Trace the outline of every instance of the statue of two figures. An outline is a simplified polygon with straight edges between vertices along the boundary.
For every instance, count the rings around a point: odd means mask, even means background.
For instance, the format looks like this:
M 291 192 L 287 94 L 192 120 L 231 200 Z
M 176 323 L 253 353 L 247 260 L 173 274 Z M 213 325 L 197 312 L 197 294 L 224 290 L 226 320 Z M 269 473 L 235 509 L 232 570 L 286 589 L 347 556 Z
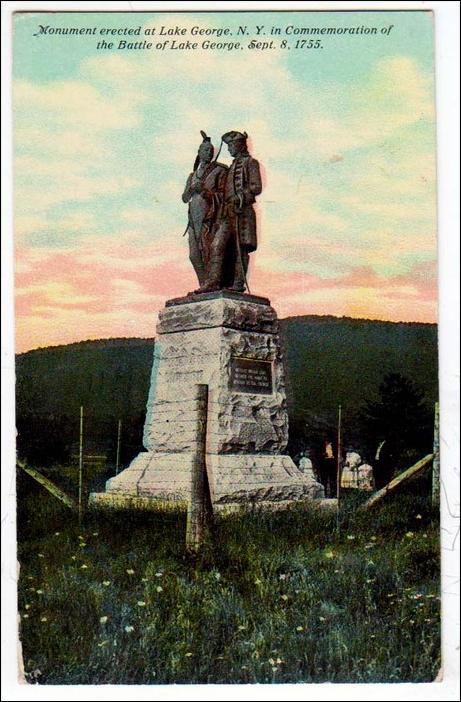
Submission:
M 214 158 L 214 148 L 209 137 L 201 130 L 203 140 L 199 148 L 193 171 L 188 178 L 182 198 L 189 206 L 187 233 L 189 238 L 189 256 L 201 286 L 190 295 L 227 289 L 243 293 L 248 288 L 247 277 L 249 254 L 257 248 L 256 229 L 256 217 L 253 205 L 262 188 L 259 164 L 248 152 L 246 132 L 229 131 L 221 137 L 234 160 L 229 168 Z

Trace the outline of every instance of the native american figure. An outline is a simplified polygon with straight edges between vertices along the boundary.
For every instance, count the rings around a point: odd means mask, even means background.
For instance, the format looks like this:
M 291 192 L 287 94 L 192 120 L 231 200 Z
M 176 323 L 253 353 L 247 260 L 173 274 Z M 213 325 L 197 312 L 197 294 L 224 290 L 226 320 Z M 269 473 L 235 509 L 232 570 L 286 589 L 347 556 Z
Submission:
M 206 292 L 228 288 L 242 293 L 248 288 L 247 277 L 249 254 L 257 249 L 256 226 L 256 217 L 253 205 L 262 188 L 261 175 L 258 161 L 249 154 L 247 147 L 247 134 L 231 130 L 222 136 L 222 141 L 228 145 L 229 153 L 234 159 L 225 177 L 224 202 L 220 216 L 220 221 L 212 239 L 205 281 L 198 292 Z
M 226 177 L 228 167 L 213 160 L 214 150 L 211 139 L 201 130 L 202 140 L 194 165 L 193 171 L 188 177 L 182 198 L 183 202 L 189 204 L 187 233 L 189 238 L 189 256 L 201 287 L 205 284 L 210 261 L 211 246 L 218 222 L 222 214 L 222 210 Z

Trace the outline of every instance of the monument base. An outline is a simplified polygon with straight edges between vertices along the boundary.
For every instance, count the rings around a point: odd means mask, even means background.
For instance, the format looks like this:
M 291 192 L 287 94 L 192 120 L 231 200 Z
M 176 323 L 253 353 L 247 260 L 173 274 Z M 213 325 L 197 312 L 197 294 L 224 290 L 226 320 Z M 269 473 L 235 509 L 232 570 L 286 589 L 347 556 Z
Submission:
M 151 383 L 144 434 L 145 452 L 139 454 L 127 469 L 107 482 L 105 494 L 133 499 L 150 499 L 161 502 L 181 503 L 188 499 L 191 486 L 191 470 L 197 450 L 197 422 L 206 421 L 206 442 L 205 461 L 212 502 L 215 508 L 253 504 L 279 504 L 302 499 L 323 497 L 323 486 L 297 468 L 291 458 L 284 454 L 288 438 L 288 425 L 282 355 L 276 314 L 266 298 L 226 291 L 170 300 L 159 314 Z M 208 386 L 208 400 L 203 419 L 197 393 L 198 384 Z M 93 494 L 91 501 L 96 504 L 99 496 Z
M 206 462 L 212 502 L 215 507 L 253 503 L 282 502 L 311 498 L 323 498 L 323 487 L 300 471 L 289 456 L 285 455 L 238 454 L 232 455 L 207 454 Z M 111 494 L 129 497 L 151 498 L 163 502 L 176 502 L 181 503 L 187 501 L 190 491 L 191 471 L 194 458 L 193 454 L 176 453 L 166 454 L 145 452 L 138 455 L 127 469 L 107 482 L 106 491 Z

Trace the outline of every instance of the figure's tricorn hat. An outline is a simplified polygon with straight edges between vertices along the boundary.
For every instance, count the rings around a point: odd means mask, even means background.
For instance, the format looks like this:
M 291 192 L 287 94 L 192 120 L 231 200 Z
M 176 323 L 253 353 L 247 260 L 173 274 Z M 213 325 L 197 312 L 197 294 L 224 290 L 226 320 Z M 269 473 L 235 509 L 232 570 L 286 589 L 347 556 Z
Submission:
M 222 137 L 222 141 L 227 144 L 228 144 L 233 141 L 243 140 L 244 141 L 248 138 L 248 134 L 245 132 L 242 133 L 237 131 L 230 131 L 225 133 Z

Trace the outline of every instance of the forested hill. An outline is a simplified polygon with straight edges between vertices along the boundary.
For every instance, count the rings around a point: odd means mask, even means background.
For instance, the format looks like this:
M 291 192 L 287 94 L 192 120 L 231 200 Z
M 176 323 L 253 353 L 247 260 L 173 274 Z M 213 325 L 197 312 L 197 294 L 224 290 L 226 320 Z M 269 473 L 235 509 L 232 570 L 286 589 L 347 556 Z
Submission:
M 127 418 L 142 411 L 145 407 L 149 385 L 155 339 L 121 338 L 79 342 L 67 345 L 42 348 L 18 355 L 16 359 L 16 393 L 18 410 L 33 409 L 41 413 L 72 414 L 82 405 L 99 415 L 110 413 L 120 417 Z
M 124 427 L 126 460 L 140 448 L 145 408 L 149 387 L 154 340 L 134 338 L 91 341 L 38 349 L 16 356 L 18 450 L 32 446 L 31 453 L 40 453 L 40 461 L 50 454 L 50 444 L 59 453 L 75 439 L 80 405 L 85 407 L 87 439 L 93 450 L 112 452 L 117 420 L 122 419 Z M 433 404 L 437 396 L 437 325 L 413 323 L 396 323 L 324 316 L 301 316 L 280 320 L 287 378 L 290 419 L 294 431 L 301 424 L 320 427 L 334 424 L 338 404 L 342 405 L 345 421 L 351 425 L 366 401 L 377 398 L 379 386 L 387 372 L 397 372 L 411 380 L 423 391 L 427 405 Z
M 291 413 L 305 411 L 323 416 L 335 413 L 340 403 L 347 413 L 354 415 L 366 400 L 375 400 L 383 377 L 388 373 L 399 373 L 411 380 L 421 389 L 428 403 L 433 404 L 436 400 L 438 389 L 437 356 L 437 326 L 433 324 L 411 323 L 398 323 L 328 316 L 299 316 L 282 319 L 282 332 L 289 385 L 289 402 Z

